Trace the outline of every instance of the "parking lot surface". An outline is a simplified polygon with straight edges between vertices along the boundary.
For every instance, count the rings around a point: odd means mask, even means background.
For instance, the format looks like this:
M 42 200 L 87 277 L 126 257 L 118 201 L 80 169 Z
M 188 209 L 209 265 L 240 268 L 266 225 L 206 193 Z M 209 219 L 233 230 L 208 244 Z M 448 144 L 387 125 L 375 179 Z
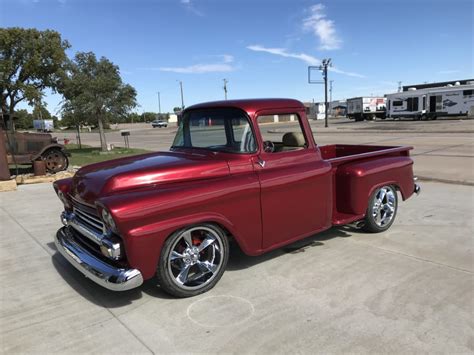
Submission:
M 324 120 L 310 121 L 317 145 L 336 144 L 412 145 L 414 149 L 411 153 L 415 161 L 414 172 L 423 179 L 474 185 L 474 120 L 442 119 L 435 121 L 414 121 L 384 120 L 357 122 L 344 118 L 330 119 L 329 128 L 324 128 Z M 128 124 L 121 127 L 132 131 L 129 138 L 131 147 L 147 149 L 155 151 L 169 149 L 172 143 L 177 126 L 165 128 L 151 128 L 151 124 Z M 82 133 L 82 143 L 94 146 L 99 146 L 99 138 L 98 133 Z M 119 131 L 109 131 L 107 135 L 107 141 L 118 146 L 123 146 L 124 142 Z M 58 138 L 68 138 L 75 142 L 75 133 L 58 133 Z M 264 127 L 269 130 L 273 128 L 270 123 Z
M 174 299 L 161 292 L 151 281 L 138 289 L 120 293 L 105 290 L 85 278 L 56 252 L 52 238 L 60 224 L 59 217 L 62 207 L 50 184 L 26 185 L 0 195 L 0 279 L 1 289 L 0 330 L 0 352 L 5 354 L 20 353 L 212 353 L 325 353 L 336 352 L 381 353 L 416 353 L 420 352 L 469 353 L 474 352 L 474 250 L 474 188 L 470 186 L 424 182 L 421 195 L 400 204 L 399 213 L 391 229 L 381 234 L 365 234 L 347 227 L 333 229 L 295 244 L 259 257 L 247 257 L 236 249 L 232 251 L 227 271 L 214 289 L 205 294 L 190 299 Z

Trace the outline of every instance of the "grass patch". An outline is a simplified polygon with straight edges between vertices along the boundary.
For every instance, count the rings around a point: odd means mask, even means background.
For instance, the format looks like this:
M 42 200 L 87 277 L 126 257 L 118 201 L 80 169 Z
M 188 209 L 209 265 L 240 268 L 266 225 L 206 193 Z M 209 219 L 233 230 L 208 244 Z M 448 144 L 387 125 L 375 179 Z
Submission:
M 68 144 L 66 147 L 68 152 L 72 155 L 69 158 L 70 166 L 82 166 L 94 163 L 130 156 L 152 152 L 148 150 L 131 148 L 115 147 L 112 151 L 106 152 L 101 152 L 100 148 L 82 145 L 82 148 L 75 144 Z

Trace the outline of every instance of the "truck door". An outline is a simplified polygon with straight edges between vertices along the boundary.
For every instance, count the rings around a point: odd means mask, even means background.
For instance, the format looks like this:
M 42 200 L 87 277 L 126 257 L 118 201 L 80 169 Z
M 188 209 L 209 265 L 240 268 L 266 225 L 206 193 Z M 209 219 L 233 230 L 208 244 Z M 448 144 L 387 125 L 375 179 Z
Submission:
M 307 120 L 303 121 L 298 113 L 280 114 L 268 114 L 260 113 L 257 119 L 259 131 L 261 135 L 260 152 L 254 163 L 260 180 L 263 235 L 262 249 L 274 247 L 312 234 L 331 225 L 332 197 L 332 177 L 330 164 L 322 160 L 319 151 L 315 146 L 312 134 L 308 138 L 306 132 L 311 132 Z

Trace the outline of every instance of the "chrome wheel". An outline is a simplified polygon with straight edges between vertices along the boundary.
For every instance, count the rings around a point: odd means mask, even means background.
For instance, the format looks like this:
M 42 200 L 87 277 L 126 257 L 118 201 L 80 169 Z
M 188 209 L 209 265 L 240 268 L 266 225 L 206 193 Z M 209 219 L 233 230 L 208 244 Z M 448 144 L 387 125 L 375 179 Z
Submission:
M 167 261 L 167 268 L 169 276 L 173 283 L 181 289 L 188 290 L 198 290 L 204 288 L 214 280 L 221 270 L 224 259 L 224 249 L 222 236 L 215 230 L 206 226 L 199 226 L 182 231 L 178 236 L 171 246 Z
M 375 194 L 373 201 L 372 210 L 372 216 L 374 221 L 376 225 L 382 228 L 390 224 L 394 217 L 397 205 L 396 191 L 390 186 L 384 186 L 378 190 Z

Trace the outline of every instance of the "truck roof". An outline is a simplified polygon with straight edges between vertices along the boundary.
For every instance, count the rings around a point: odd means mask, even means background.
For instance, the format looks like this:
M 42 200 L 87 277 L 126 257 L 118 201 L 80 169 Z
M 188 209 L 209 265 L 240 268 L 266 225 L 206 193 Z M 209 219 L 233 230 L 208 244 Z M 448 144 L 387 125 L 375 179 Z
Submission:
M 209 108 L 230 107 L 241 109 L 249 113 L 255 112 L 260 110 L 269 109 L 284 109 L 289 108 L 302 109 L 306 109 L 302 102 L 294 99 L 282 98 L 264 98 L 262 99 L 250 99 L 230 100 L 207 102 L 193 105 L 185 109 L 185 111 L 193 109 L 205 108 Z

